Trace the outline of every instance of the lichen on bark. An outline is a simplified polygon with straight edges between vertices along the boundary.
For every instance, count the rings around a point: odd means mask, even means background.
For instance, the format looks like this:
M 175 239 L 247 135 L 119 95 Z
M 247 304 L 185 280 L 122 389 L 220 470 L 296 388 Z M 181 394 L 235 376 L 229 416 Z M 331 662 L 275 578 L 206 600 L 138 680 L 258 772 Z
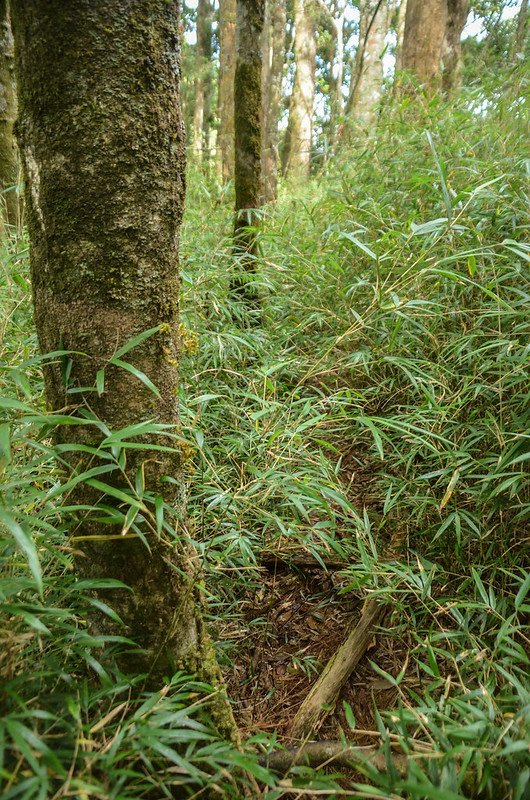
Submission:
M 244 299 L 251 308 L 257 306 L 257 297 L 246 280 L 247 274 L 255 272 L 257 247 L 256 229 L 259 224 L 259 217 L 256 211 L 261 201 L 261 160 L 262 138 L 261 77 L 262 60 L 261 55 L 261 39 L 264 21 L 264 0 L 237 0 L 236 50 L 237 54 L 234 91 L 235 117 L 235 209 L 234 252 L 238 261 L 238 273 L 232 283 L 232 290 Z
M 46 397 L 51 408 L 79 417 L 87 411 L 112 431 L 151 419 L 172 426 L 177 423 L 178 299 L 178 234 L 184 203 L 185 148 L 179 97 L 180 73 L 177 3 L 154 0 L 110 0 L 94 3 L 77 0 L 18 0 L 12 11 L 20 102 L 19 141 L 24 163 L 35 323 L 41 352 L 69 351 L 67 371 L 64 358 L 49 359 L 45 370 Z M 168 539 L 145 524 L 142 529 L 149 548 L 132 531 L 122 537 L 122 524 L 103 523 L 98 515 L 80 515 L 75 526 L 76 571 L 80 577 L 118 579 L 131 589 L 98 590 L 98 596 L 122 618 L 125 629 L 103 614 L 94 614 L 90 622 L 96 633 L 129 635 L 139 647 L 122 655 L 120 663 L 126 673 L 149 673 L 148 685 L 155 686 L 180 663 L 186 663 L 204 680 L 220 685 L 217 666 L 207 655 L 210 647 L 198 605 L 195 561 L 178 530 Z M 149 448 L 170 442 L 163 434 L 135 439 L 144 447 L 127 451 L 126 465 L 103 479 L 126 491 L 142 470 L 146 491 L 178 509 L 182 487 L 179 449 L 168 452 Z M 58 440 L 74 445 L 98 445 L 104 435 L 94 424 L 60 426 Z M 118 349 L 143 331 L 157 330 L 122 358 L 156 384 L 158 395 L 130 371 L 111 362 Z M 94 506 L 102 494 L 99 488 L 81 482 L 70 497 L 70 502 Z M 71 469 L 86 469 L 82 453 L 73 451 Z M 101 369 L 105 375 L 104 391 L 91 390 Z M 103 502 L 119 511 L 120 501 L 107 494 Z M 233 736 L 234 720 L 222 733 Z
M 0 190 L 1 194 L 0 203 L 0 210 L 1 218 L 11 225 L 17 225 L 19 221 L 19 214 L 20 210 L 17 189 L 19 173 L 19 163 L 14 131 L 14 126 L 17 115 L 17 102 L 14 69 L 14 51 L 10 20 L 9 9 L 7 0 L 0 0 Z

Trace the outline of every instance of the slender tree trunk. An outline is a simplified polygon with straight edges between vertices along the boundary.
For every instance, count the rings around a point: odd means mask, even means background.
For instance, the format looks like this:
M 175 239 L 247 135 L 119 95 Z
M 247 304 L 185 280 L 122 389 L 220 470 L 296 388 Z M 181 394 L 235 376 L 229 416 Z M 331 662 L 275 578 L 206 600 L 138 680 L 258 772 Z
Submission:
M 513 51 L 513 55 L 512 60 L 514 60 L 520 55 L 524 56 L 526 47 L 526 42 L 529 16 L 528 13 L 528 0 L 522 0 L 518 16 L 516 33 Z
M 219 7 L 219 29 L 220 51 L 219 80 L 219 97 L 218 101 L 219 119 L 218 141 L 220 154 L 220 165 L 222 182 L 226 183 L 234 178 L 234 86 L 236 61 L 235 46 L 236 11 L 236 0 L 220 0 Z
M 232 285 L 233 291 L 243 299 L 251 309 L 258 305 L 256 293 L 249 285 L 248 279 L 252 280 L 256 265 L 257 242 L 256 229 L 260 223 L 256 211 L 261 201 L 262 106 L 261 87 L 262 53 L 261 49 L 265 9 L 265 0 L 237 0 L 236 49 L 236 66 L 234 96 L 235 110 L 235 211 L 234 253 L 239 257 L 239 271 Z
M 383 79 L 383 68 L 382 57 L 390 21 L 390 10 L 388 0 L 364 0 L 361 6 L 360 31 L 360 39 L 354 74 L 350 91 L 349 108 L 350 124 L 355 123 L 366 128 L 372 127 L 376 121 L 382 93 Z
M 289 119 L 284 152 L 284 174 L 303 180 L 309 178 L 311 159 L 313 111 L 315 92 L 316 43 L 313 14 L 310 0 L 295 0 L 294 10 L 295 22 L 295 36 L 294 49 L 296 70 L 290 102 Z
M 407 0 L 402 65 L 404 70 L 413 74 L 426 91 L 436 90 L 440 84 L 443 49 L 448 14 L 447 0 Z
M 449 96 L 454 94 L 460 87 L 461 82 L 462 60 L 461 35 L 466 22 L 469 10 L 469 0 L 447 0 L 448 11 L 443 50 L 443 62 L 442 85 L 444 92 Z
M 278 126 L 281 109 L 283 72 L 284 68 L 285 52 L 286 10 L 285 0 L 267 0 L 263 40 L 262 57 L 263 61 L 262 74 L 263 139 L 262 156 L 262 175 L 263 197 L 264 202 L 274 201 L 277 196 L 278 168 L 279 155 L 278 150 Z
M 0 176 L 0 190 L 1 194 L 0 205 L 2 218 L 10 225 L 17 225 L 19 221 L 19 205 L 16 187 L 18 183 L 19 166 L 17 149 L 14 134 L 14 125 L 17 115 L 17 102 L 14 71 L 14 48 L 7 0 L 0 0 Z
M 210 152 L 211 93 L 212 87 L 212 16 L 213 12 L 211 0 L 198 0 L 196 31 L 197 36 L 196 51 L 196 67 L 193 148 L 195 155 L 199 158 L 208 159 Z
M 343 96 L 342 92 L 344 77 L 344 12 L 337 18 L 332 18 L 332 23 L 334 35 L 334 43 L 332 59 L 330 66 L 331 77 L 330 82 L 330 143 L 332 147 L 336 141 L 339 129 L 339 121 L 343 113 Z
M 17 0 L 12 9 L 20 103 L 19 142 L 25 172 L 35 317 L 41 352 L 70 350 L 70 360 L 50 359 L 45 369 L 46 396 L 50 406 L 76 418 L 79 424 L 61 426 L 57 438 L 71 447 L 98 447 L 105 435 L 96 425 L 80 422 L 88 410 L 113 431 L 151 419 L 174 426 L 177 420 L 178 296 L 177 238 L 184 204 L 185 149 L 179 94 L 178 4 L 150 0 L 90 2 L 76 0 Z M 130 674 L 149 672 L 152 686 L 179 667 L 218 685 L 219 674 L 196 602 L 192 560 L 179 536 L 159 535 L 151 523 L 156 495 L 171 503 L 178 502 L 180 469 L 179 451 L 149 450 L 152 446 L 169 443 L 167 435 L 131 437 L 146 449 L 129 449 L 120 469 L 98 477 L 114 488 L 79 484 L 69 499 L 80 504 L 114 506 L 116 518 L 126 505 L 111 494 L 145 482 L 144 505 L 136 524 L 149 545 L 147 549 L 132 525 L 124 536 L 122 523 L 102 523 L 100 514 L 83 513 L 76 526 L 76 570 L 82 578 L 119 580 L 131 588 L 98 590 L 98 596 L 124 620 L 125 628 L 97 611 L 90 621 L 94 634 L 127 634 L 141 649 L 122 656 L 121 667 Z M 116 359 L 122 346 L 149 328 L 156 332 L 121 357 L 159 387 L 156 394 Z M 77 472 L 107 462 L 79 449 L 72 455 Z M 221 699 L 216 720 L 225 734 L 233 731 L 229 706 Z
M 396 55 L 395 72 L 397 73 L 403 71 L 403 47 L 405 27 L 405 23 L 407 0 L 400 0 L 397 17 L 397 44 Z

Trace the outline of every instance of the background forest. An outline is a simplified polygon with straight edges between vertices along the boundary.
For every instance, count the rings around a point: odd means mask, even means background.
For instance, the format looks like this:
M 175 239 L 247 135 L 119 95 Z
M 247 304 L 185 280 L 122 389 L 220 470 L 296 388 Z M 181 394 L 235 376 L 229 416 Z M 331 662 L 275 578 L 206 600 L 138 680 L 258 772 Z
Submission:
M 530 301 L 528 183 L 529 12 L 527 0 L 198 0 L 197 4 L 131 0 L 19 0 L 0 4 L 0 181 L 3 201 L 0 261 L 0 795 L 7 800 L 214 798 L 377 798 L 421 800 L 530 800 L 530 726 L 529 423 Z

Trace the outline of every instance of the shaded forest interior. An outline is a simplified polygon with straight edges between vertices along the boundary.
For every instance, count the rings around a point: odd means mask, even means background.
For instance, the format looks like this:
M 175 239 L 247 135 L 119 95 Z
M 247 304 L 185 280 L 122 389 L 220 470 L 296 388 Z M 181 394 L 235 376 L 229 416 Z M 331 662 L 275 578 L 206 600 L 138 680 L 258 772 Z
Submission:
M 390 800 L 530 800 L 530 459 L 529 23 L 528 0 L 188 0 L 182 4 L 160 0 L 14 0 L 0 3 L 0 796 L 6 800 L 161 800 L 165 798 L 384 798 Z

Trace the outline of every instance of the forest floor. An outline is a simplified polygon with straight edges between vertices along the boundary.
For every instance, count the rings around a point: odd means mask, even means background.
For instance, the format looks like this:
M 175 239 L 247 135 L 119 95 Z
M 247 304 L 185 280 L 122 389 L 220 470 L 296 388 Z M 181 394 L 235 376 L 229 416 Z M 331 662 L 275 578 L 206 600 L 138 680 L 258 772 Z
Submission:
M 0 471 L 2 475 L 0 561 L 3 576 L 0 662 L 5 672 L 0 723 L 0 776 L 13 800 L 132 800 L 201 794 L 213 783 L 223 798 L 241 798 L 240 775 L 252 776 L 254 796 L 263 800 L 311 796 L 440 800 L 527 800 L 530 783 L 530 575 L 530 422 L 528 402 L 530 315 L 526 72 L 498 91 L 497 81 L 485 105 L 484 88 L 470 89 L 456 107 L 433 100 L 389 108 L 376 138 L 356 142 L 303 187 L 283 186 L 277 205 L 264 209 L 254 283 L 262 302 L 259 324 L 249 324 L 248 310 L 229 290 L 234 269 L 231 192 L 191 164 L 181 251 L 182 290 L 180 428 L 187 507 L 186 532 L 200 557 L 207 616 L 245 743 L 244 753 L 221 741 L 208 716 L 208 688 L 177 672 L 160 692 L 146 692 L 140 682 L 109 666 L 107 644 L 88 634 L 85 620 L 94 598 L 73 570 L 62 452 L 54 448 L 51 432 L 58 421 L 45 409 L 42 370 L 32 318 L 27 242 L 23 236 L 1 250 Z M 376 598 L 387 611 L 334 706 L 312 735 L 355 745 L 374 745 L 386 760 L 382 768 L 362 764 L 362 777 L 296 767 L 279 777 L 263 767 L 263 755 L 291 743 L 292 720 L 321 671 L 361 612 L 366 598 Z M 165 507 L 169 532 L 184 531 L 174 508 Z M 131 509 L 145 501 L 137 487 L 131 487 Z M 406 769 L 391 769 L 396 748 Z M 123 469 L 121 455 L 108 451 L 116 469 Z
M 364 598 L 361 594 L 343 593 L 350 580 L 344 572 L 351 565 L 331 554 L 319 553 L 320 563 L 311 551 L 280 537 L 271 548 L 262 550 L 257 563 L 257 584 L 240 598 L 241 619 L 219 627 L 216 633 L 220 639 L 236 644 L 234 663 L 226 677 L 229 696 L 233 699 L 236 718 L 243 734 L 248 736 L 260 731 L 277 732 L 285 746 L 296 746 L 299 740 L 291 737 L 290 728 L 293 718 L 324 666 L 342 644 L 352 626 L 360 619 Z M 363 657 L 344 686 L 333 708 L 323 717 L 314 733 L 322 740 L 338 740 L 349 728 L 343 705 L 348 705 L 356 721 L 356 741 L 360 744 L 371 744 L 376 731 L 375 710 L 384 711 L 394 706 L 399 694 L 397 687 L 372 669 L 371 662 L 390 675 L 398 675 L 407 659 L 408 645 L 403 633 L 377 627 Z M 342 458 L 339 476 L 354 507 L 382 512 L 382 498 L 377 497 L 377 465 L 362 461 L 351 452 Z M 406 675 L 403 683 L 420 682 L 419 678 Z

